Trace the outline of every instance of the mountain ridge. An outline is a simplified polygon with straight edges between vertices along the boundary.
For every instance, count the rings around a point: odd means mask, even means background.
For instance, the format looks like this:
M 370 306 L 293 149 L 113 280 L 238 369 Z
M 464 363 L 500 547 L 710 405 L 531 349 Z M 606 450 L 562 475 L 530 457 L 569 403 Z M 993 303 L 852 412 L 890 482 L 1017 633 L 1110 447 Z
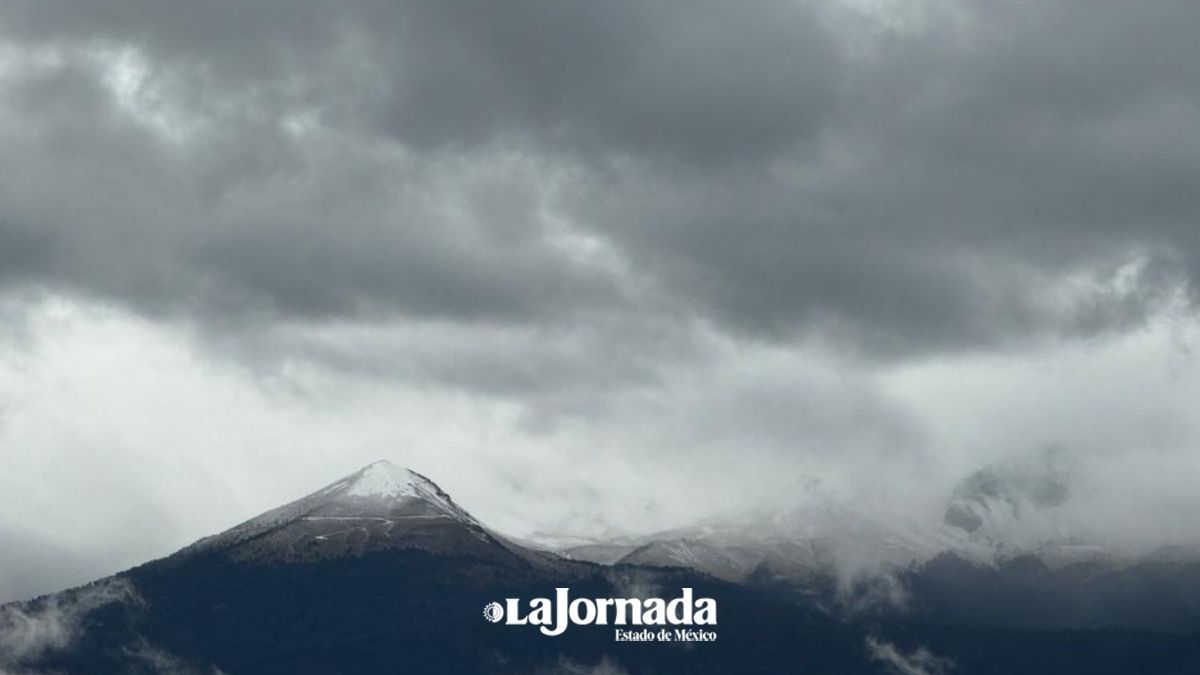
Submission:
M 662 551 L 691 566 L 662 566 L 646 555 L 612 565 L 567 560 L 527 547 L 488 529 L 422 474 L 379 461 L 297 499 L 162 558 L 75 589 L 0 608 L 0 672 L 56 672 L 95 675 L 145 673 L 256 675 L 398 672 L 435 673 L 553 675 L 584 673 L 570 664 L 613 664 L 613 672 L 646 675 L 674 672 L 708 673 L 849 672 L 880 675 L 895 671 L 871 656 L 870 646 L 884 639 L 912 654 L 931 649 L 976 675 L 1027 672 L 1030 663 L 1046 665 L 1043 671 L 1125 675 L 1158 658 L 1156 673 L 1190 673 L 1200 654 L 1200 608 L 1190 601 L 1200 596 L 1200 566 L 1188 562 L 1189 551 L 1171 551 L 1159 565 L 1118 570 L 1051 568 L 1036 560 L 1017 560 L 993 569 L 946 554 L 924 569 L 889 577 L 846 601 L 817 548 L 758 550 L 750 542 L 761 533 L 741 532 L 732 551 L 716 551 L 718 559 L 738 564 L 704 570 L 698 555 L 724 535 L 717 527 L 670 531 L 674 541 L 641 553 Z M 721 608 L 720 640 L 706 645 L 625 645 L 614 643 L 610 626 L 579 625 L 551 640 L 535 630 L 486 622 L 479 609 L 499 599 L 547 597 L 565 586 L 577 598 L 669 596 L 686 587 L 717 600 Z M 32 645 L 22 633 L 5 645 L 5 626 L 59 626 L 53 640 Z M 897 587 L 908 604 L 890 602 Z M 788 577 L 790 560 L 802 574 Z M 737 581 L 721 580 L 733 568 Z
M 464 553 L 512 563 L 519 561 L 542 566 L 558 565 L 558 555 L 526 547 L 488 528 L 458 504 L 430 478 L 411 469 L 381 459 L 297 499 L 257 515 L 222 532 L 201 539 L 168 557 L 168 561 L 206 554 L 224 555 L 234 560 L 292 562 L 395 549 L 416 549 L 436 553 Z

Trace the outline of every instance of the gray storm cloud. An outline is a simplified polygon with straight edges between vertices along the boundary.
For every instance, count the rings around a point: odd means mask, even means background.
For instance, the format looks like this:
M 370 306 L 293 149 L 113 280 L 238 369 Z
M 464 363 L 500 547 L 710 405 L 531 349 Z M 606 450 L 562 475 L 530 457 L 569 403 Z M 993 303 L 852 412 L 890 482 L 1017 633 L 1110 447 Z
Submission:
M 871 514 L 979 529 L 1008 508 L 1020 532 L 1082 532 L 1139 546 L 1200 535 L 1173 514 L 1192 508 L 1200 418 L 1183 402 L 1194 396 L 1200 155 L 1199 8 L 1184 0 L 1031 2 L 809 0 L 752 4 L 666 1 L 205 2 L 11 0 L 0 5 L 0 506 L 0 541 L 37 542 L 44 553 L 0 556 L 0 593 L 27 594 L 78 576 L 77 559 L 99 574 L 161 554 L 383 456 L 427 472 L 482 518 L 511 529 L 601 532 L 672 527 L 712 512 L 811 506 L 815 495 Z M 1043 447 L 1063 447 L 1074 463 L 1062 482 L 1016 466 Z M 62 529 L 46 533 L 38 521 L 71 513 Z
M 1158 2 L 1134 9 L 1123 3 L 957 3 L 923 21 L 899 22 L 831 3 L 764 3 L 734 12 L 721 3 L 346 3 L 334 14 L 317 3 L 212 3 L 185 9 L 111 0 L 79 8 L 58 2 L 6 3 L 3 136 L 6 161 L 0 231 L 8 283 L 57 283 L 130 302 L 144 310 L 229 316 L 376 317 L 400 315 L 508 322 L 565 321 L 598 313 L 654 311 L 654 298 L 755 338 L 818 334 L 885 355 L 991 346 L 1051 335 L 1087 335 L 1139 325 L 1177 291 L 1191 297 L 1200 244 L 1194 235 L 1197 89 L 1185 66 L 1197 57 L 1189 3 Z M 616 270 L 588 255 L 589 247 L 621 261 Z

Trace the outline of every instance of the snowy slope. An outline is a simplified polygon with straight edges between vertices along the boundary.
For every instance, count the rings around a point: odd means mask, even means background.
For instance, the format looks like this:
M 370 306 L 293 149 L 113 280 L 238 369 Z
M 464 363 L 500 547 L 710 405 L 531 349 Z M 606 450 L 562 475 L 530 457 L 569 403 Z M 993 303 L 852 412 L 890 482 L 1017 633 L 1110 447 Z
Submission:
M 176 555 L 182 557 L 216 552 L 240 560 L 306 561 L 395 549 L 417 549 L 437 553 L 451 553 L 506 560 L 553 564 L 553 555 L 526 549 L 490 531 L 456 503 L 430 479 L 419 473 L 381 460 L 301 498 L 260 515 L 219 534 L 199 540 Z

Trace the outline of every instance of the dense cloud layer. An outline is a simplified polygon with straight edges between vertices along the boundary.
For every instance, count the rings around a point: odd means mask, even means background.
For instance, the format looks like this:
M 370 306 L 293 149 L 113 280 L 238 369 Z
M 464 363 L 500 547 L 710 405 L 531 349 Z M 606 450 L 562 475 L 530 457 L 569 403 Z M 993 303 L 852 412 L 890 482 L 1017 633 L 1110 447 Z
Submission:
M 5 3 L 3 148 L 7 158 L 0 218 L 7 281 L 68 284 L 153 309 L 226 316 L 258 311 L 305 317 L 428 316 L 497 321 L 563 321 L 582 312 L 654 312 L 655 299 L 749 336 L 782 338 L 815 333 L 880 353 L 988 347 L 1035 336 L 1087 334 L 1136 326 L 1180 289 L 1190 296 L 1200 248 L 1195 231 L 1199 91 L 1186 69 L 1197 55 L 1191 3 L 918 3 L 871 8 L 776 1 L 738 9 L 723 3 L 344 3 L 211 3 L 187 8 L 114 0 L 94 3 Z
M 939 519 L 958 480 L 984 467 L 1058 443 L 1085 467 L 1067 512 L 1116 468 L 1143 467 L 1124 498 L 1157 484 L 1153 466 L 1188 467 L 1196 416 L 1175 403 L 1187 372 L 1200 270 L 1200 86 L 1191 71 L 1200 58 L 1200 8 L 1187 1 L 806 0 L 744 4 L 685 1 L 200 2 L 9 0 L 0 12 L 0 347 L 0 453 L 25 463 L 0 500 L 53 505 L 45 477 L 91 452 L 146 462 L 129 490 L 155 505 L 155 551 L 236 514 L 216 510 L 202 523 L 153 487 L 154 470 L 201 462 L 232 503 L 256 509 L 354 468 L 328 458 L 411 460 L 452 489 L 456 479 L 481 490 L 478 505 L 516 522 L 590 530 L 684 520 L 701 489 L 713 508 L 774 504 L 810 490 L 848 500 L 887 494 L 873 509 Z M 182 395 L 206 415 L 234 415 L 255 443 L 178 416 L 149 432 L 126 410 L 104 429 L 94 422 L 106 396 L 145 404 Z M 1149 500 L 1142 516 L 1105 513 L 1113 532 L 1189 533 L 1141 521 L 1177 503 Z M 246 496 L 262 465 L 248 454 L 298 462 L 259 496 Z M 623 476 L 620 489 L 577 477 L 581 461 L 600 475 Z M 83 535 L 73 552 L 124 561 Z M 514 499 L 558 505 L 540 521 Z M 405 448 L 388 449 L 388 422 L 404 426 Z M 226 450 L 166 439 L 191 434 Z M 137 377 L 140 353 L 163 355 Z M 1045 382 L 1044 369 L 1063 367 L 1066 381 Z M 139 433 L 178 447 L 152 450 Z M 1048 401 L 1021 386 L 1056 390 Z

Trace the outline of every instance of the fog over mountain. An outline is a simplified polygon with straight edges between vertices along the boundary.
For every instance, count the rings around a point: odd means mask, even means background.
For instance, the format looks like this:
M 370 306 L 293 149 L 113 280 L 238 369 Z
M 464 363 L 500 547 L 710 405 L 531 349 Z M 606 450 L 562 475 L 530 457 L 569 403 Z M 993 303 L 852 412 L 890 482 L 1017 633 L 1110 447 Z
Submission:
M 65 588 L 159 557 L 383 457 L 435 477 L 461 507 L 521 541 L 646 545 L 649 536 L 739 522 L 807 538 L 859 534 L 992 553 L 1087 545 L 1135 559 L 1200 539 L 1200 365 L 1196 358 L 1200 248 L 1200 79 L 1200 6 L 1190 2 L 911 0 L 666 1 L 205 2 L 5 0 L 0 11 L 0 602 Z M 845 572 L 871 567 L 884 556 L 866 544 L 837 559 Z M 878 641 L 879 663 L 941 664 Z

